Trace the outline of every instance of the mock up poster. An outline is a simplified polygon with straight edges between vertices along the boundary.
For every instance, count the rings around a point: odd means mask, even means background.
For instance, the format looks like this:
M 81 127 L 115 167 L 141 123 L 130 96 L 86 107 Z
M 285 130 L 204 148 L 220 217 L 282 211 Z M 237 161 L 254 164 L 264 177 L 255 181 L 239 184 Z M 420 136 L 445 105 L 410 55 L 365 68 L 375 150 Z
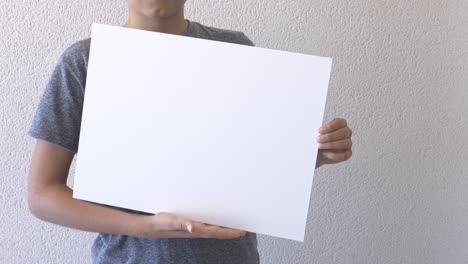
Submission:
M 169 34 L 97 24 L 93 24 L 90 54 L 73 194 L 73 198 L 151 213 L 169 212 L 205 223 L 246 230 L 252 232 L 301 241 L 304 236 L 318 147 L 315 139 L 323 120 L 332 61 L 328 58 Z

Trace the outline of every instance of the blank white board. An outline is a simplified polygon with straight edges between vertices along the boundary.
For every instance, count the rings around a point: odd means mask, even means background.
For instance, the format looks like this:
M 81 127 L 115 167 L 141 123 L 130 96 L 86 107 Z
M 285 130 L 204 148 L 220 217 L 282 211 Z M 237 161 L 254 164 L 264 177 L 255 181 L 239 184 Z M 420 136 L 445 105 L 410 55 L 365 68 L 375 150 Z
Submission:
M 303 241 L 317 154 L 316 136 L 322 123 L 331 68 L 331 58 L 327 58 L 168 34 L 97 24 L 92 25 L 91 45 L 73 196 L 78 199 L 152 213 L 170 212 L 202 222 L 285 238 Z

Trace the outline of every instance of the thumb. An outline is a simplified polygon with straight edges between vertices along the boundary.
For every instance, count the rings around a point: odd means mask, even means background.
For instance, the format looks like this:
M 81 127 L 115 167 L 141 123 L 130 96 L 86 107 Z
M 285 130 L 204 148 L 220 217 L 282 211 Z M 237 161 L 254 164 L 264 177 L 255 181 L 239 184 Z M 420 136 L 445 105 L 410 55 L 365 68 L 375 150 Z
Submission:
M 179 218 L 176 225 L 177 227 L 175 228 L 181 231 L 186 231 L 190 233 L 194 232 L 193 231 L 193 225 L 192 221 L 183 218 Z
M 186 230 L 190 233 L 193 233 L 193 224 L 189 221 L 187 221 L 185 225 L 186 226 Z
M 194 224 L 192 221 L 186 218 L 171 214 L 162 212 L 157 214 L 158 223 L 163 229 L 177 231 L 175 230 L 182 231 L 187 231 L 191 233 L 192 233 L 194 228 L 193 229 Z

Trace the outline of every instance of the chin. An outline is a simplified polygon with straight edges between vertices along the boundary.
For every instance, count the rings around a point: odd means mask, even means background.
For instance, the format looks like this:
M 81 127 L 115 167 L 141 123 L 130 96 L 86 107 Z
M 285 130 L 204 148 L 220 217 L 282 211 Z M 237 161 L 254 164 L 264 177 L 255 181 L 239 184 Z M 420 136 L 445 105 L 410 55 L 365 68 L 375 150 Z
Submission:
M 146 16 L 151 17 L 166 18 L 171 17 L 176 15 L 183 10 L 185 1 L 183 0 L 153 0 L 151 1 L 146 1 L 146 5 L 142 6 L 141 12 Z
M 178 10 L 176 10 L 164 8 L 153 8 L 155 9 L 145 10 L 143 11 L 145 16 L 150 17 L 166 18 L 174 16 L 180 11 Z

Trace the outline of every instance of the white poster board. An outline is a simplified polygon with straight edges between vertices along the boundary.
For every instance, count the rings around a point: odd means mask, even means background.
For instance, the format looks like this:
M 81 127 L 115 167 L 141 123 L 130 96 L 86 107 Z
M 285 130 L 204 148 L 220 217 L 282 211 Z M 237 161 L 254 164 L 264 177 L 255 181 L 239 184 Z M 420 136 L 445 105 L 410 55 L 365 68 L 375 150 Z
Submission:
M 106 25 L 93 24 L 92 37 L 73 197 L 79 199 L 152 213 L 164 211 L 184 216 L 197 221 L 280 237 L 303 241 L 317 153 L 316 137 L 323 118 L 332 59 L 301 54 Z

